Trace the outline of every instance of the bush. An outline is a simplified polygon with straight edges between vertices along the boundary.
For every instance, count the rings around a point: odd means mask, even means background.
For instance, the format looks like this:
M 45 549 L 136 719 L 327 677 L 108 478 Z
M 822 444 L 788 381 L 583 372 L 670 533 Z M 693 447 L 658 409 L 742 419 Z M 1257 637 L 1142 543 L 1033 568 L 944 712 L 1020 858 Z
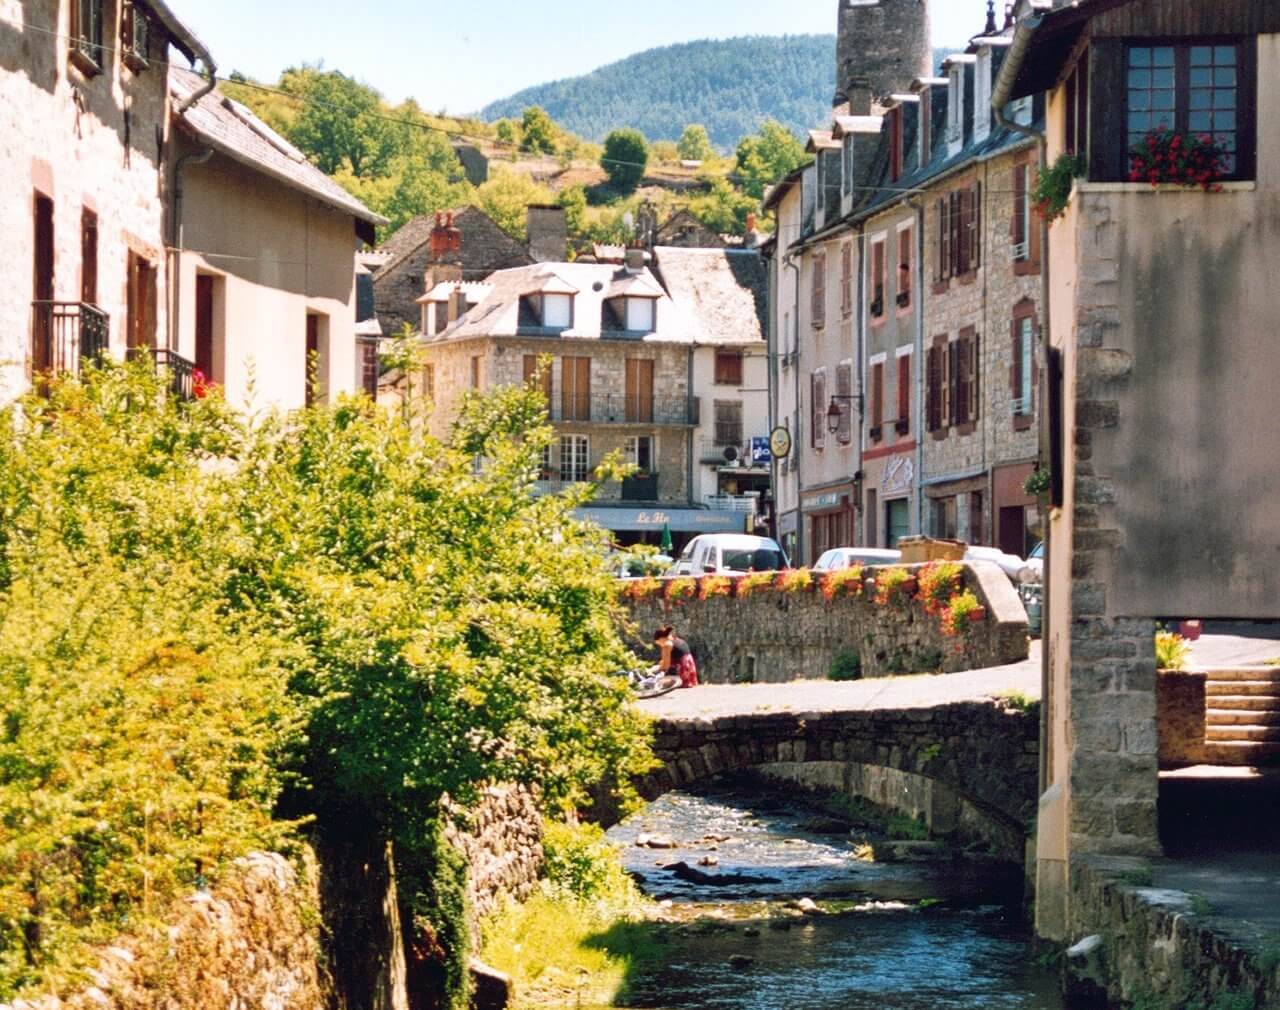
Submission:
M 634 884 L 623 868 L 615 851 L 606 840 L 603 829 L 593 824 L 569 824 L 548 819 L 543 825 L 543 845 L 546 858 L 546 878 L 552 886 L 580 900 L 630 901 L 638 895 Z
M 632 129 L 619 129 L 611 132 L 606 138 L 601 163 L 613 187 L 623 193 L 630 193 L 636 188 L 643 177 L 648 163 L 648 147 L 644 137 L 639 131 Z
M 1190 644 L 1180 635 L 1166 630 L 1159 630 L 1155 636 L 1155 649 L 1157 669 L 1173 671 L 1185 670 L 1189 661 L 1191 650 Z
M 836 654 L 829 672 L 829 679 L 833 681 L 852 681 L 861 679 L 862 675 L 860 654 L 854 652 L 846 651 Z

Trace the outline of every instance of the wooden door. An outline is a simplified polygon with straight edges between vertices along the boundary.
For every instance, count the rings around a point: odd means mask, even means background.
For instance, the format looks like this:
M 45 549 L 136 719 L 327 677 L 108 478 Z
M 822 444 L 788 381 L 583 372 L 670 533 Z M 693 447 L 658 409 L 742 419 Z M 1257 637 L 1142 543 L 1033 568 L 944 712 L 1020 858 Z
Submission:
M 197 275 L 196 282 L 195 344 L 195 365 L 204 374 L 206 381 L 214 381 L 213 369 L 214 349 L 214 288 L 215 278 L 207 275 Z
M 128 259 L 127 312 L 126 342 L 130 352 L 143 348 L 155 347 L 156 319 L 156 271 L 151 262 L 131 251 Z
M 550 367 L 543 369 L 539 378 L 539 355 L 523 355 L 523 381 L 527 388 L 539 388 L 546 400 L 549 407 L 552 397 L 552 372 Z
M 82 269 L 81 286 L 81 303 L 96 305 L 98 300 L 98 223 L 97 214 L 85 208 L 82 212 L 81 256 Z
M 1022 558 L 1026 551 L 1026 509 L 1020 505 L 1015 507 L 1000 507 L 999 512 L 999 546 L 1002 551 Z
M 34 247 L 33 300 L 41 304 L 35 306 L 32 336 L 32 366 L 35 371 L 45 371 L 53 367 L 53 311 L 51 303 L 54 296 L 54 235 L 53 202 L 49 198 L 36 194 L 34 209 Z
M 569 421 L 589 421 L 591 417 L 590 406 L 590 357 L 566 357 L 562 358 L 562 419 Z
M 650 359 L 637 359 L 627 358 L 626 362 L 625 375 L 625 418 L 627 422 L 644 423 L 652 423 L 654 410 L 654 362 Z

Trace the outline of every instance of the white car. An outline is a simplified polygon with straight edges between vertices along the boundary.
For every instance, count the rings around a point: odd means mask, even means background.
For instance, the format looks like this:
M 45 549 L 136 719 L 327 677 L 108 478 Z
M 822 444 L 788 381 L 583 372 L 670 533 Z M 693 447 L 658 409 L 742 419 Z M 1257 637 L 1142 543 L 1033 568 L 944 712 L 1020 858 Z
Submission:
M 684 549 L 668 575 L 681 575 L 726 574 L 781 570 L 790 566 L 786 556 L 777 542 L 769 538 L 740 534 L 703 534 L 693 538 Z
M 842 547 L 826 550 L 812 567 L 812 571 L 832 571 L 850 568 L 856 565 L 872 566 L 898 564 L 901 560 L 901 551 L 894 549 L 886 549 L 855 547 Z
M 977 561 L 986 561 L 996 564 L 1011 580 L 1016 582 L 1021 571 L 1026 565 L 1023 559 L 1011 554 L 1006 553 L 994 547 L 978 546 L 967 546 L 963 559 L 968 562 Z

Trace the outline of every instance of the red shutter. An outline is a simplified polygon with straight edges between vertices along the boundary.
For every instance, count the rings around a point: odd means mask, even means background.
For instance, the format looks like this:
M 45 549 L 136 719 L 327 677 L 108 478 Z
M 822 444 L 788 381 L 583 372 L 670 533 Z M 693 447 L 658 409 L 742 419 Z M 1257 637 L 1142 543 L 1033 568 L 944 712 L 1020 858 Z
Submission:
M 871 423 L 873 430 L 879 432 L 883 424 L 884 406 L 884 363 L 873 364 L 871 377 L 872 383 Z M 880 438 L 879 433 L 875 437 Z

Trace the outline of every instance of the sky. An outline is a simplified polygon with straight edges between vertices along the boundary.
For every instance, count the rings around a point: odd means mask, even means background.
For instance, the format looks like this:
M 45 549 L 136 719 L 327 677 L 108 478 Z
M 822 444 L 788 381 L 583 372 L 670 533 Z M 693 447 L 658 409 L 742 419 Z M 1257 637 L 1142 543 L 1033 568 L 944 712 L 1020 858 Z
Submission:
M 413 96 L 426 110 L 465 114 L 529 86 L 577 75 L 645 49 L 696 39 L 756 35 L 835 33 L 836 0 L 649 0 L 613 3 L 583 0 L 490 0 L 465 4 L 450 0 L 383 0 L 362 4 L 326 0 L 169 0 L 169 6 L 210 48 L 222 77 L 236 70 L 258 80 L 274 82 L 284 68 L 319 61 L 376 87 L 392 104 Z M 932 0 L 935 45 L 959 45 L 983 27 L 985 0 Z

